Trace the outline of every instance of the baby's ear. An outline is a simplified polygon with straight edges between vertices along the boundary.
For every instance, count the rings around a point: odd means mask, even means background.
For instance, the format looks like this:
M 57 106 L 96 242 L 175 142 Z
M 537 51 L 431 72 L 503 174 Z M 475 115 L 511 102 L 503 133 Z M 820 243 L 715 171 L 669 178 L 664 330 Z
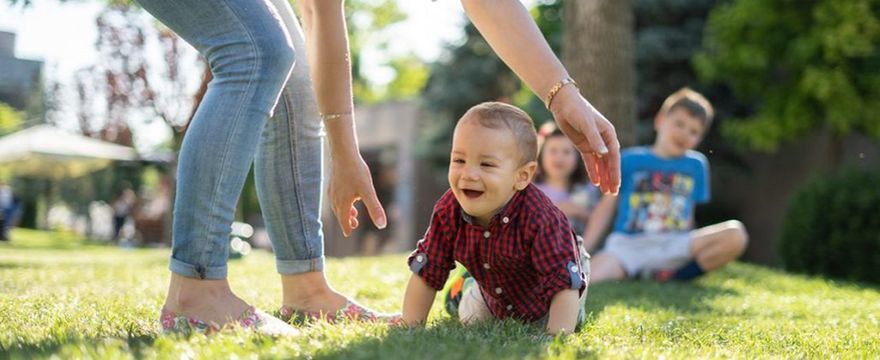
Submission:
M 537 161 L 530 161 L 517 169 L 516 177 L 516 181 L 514 185 L 517 191 L 520 191 L 526 188 L 533 178 L 536 172 L 537 166 Z

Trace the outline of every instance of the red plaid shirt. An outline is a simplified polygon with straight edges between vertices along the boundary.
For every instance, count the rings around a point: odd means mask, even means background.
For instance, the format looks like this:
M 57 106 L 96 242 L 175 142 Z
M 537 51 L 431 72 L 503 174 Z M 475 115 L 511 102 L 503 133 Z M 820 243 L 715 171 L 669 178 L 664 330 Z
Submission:
M 581 295 L 586 287 L 584 274 L 580 269 L 580 255 L 577 250 L 576 241 L 566 217 L 538 188 L 530 184 L 527 188 L 516 193 L 509 202 L 490 222 L 487 229 L 475 224 L 463 210 L 451 191 L 447 191 L 435 206 L 429 229 L 408 259 L 411 270 L 437 291 L 442 289 L 456 261 L 464 265 L 477 282 L 488 307 L 495 317 L 501 319 L 511 317 L 527 321 L 535 321 L 547 315 L 553 295 L 564 289 L 578 289 Z

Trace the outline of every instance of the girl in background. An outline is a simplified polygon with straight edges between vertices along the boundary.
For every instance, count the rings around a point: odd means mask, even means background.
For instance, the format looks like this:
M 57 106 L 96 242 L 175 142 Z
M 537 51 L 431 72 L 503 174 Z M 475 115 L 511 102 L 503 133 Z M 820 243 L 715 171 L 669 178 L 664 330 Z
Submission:
M 592 210 L 601 197 L 601 192 L 598 188 L 587 181 L 585 168 L 578 152 L 573 143 L 552 123 L 547 123 L 538 131 L 542 141 L 538 157 L 539 168 L 534 182 L 568 218 L 573 230 L 579 235 L 583 233 Z

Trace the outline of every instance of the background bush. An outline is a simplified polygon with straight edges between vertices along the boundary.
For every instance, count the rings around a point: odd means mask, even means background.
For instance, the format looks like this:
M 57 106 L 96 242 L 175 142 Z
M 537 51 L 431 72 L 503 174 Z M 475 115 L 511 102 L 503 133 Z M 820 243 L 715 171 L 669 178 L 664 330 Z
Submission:
M 842 174 L 823 178 L 809 185 L 794 196 L 789 204 L 780 241 L 779 257 L 784 267 L 789 270 L 811 274 L 820 274 L 845 279 L 880 283 L 880 171 L 869 172 L 849 171 Z

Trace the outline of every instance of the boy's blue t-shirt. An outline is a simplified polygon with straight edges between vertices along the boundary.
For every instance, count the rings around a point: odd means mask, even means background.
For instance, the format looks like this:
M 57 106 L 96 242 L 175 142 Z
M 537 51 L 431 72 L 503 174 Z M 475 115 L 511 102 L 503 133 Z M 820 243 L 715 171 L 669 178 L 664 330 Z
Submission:
M 698 151 L 689 150 L 682 157 L 666 159 L 659 157 L 653 153 L 650 147 L 635 147 L 624 150 L 621 155 L 621 183 L 614 231 L 629 234 L 686 231 L 692 230 L 695 204 L 708 202 L 710 198 L 708 159 Z

